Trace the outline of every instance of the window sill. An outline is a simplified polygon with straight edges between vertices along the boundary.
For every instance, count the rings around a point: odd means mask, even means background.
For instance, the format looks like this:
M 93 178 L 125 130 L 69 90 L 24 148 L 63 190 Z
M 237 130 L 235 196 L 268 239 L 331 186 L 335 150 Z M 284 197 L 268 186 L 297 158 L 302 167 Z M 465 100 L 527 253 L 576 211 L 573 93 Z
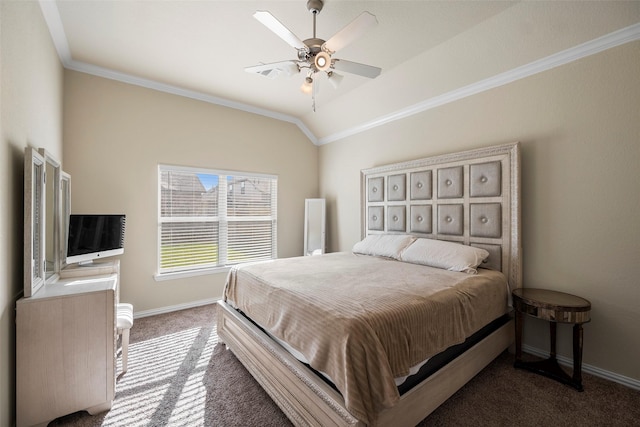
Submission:
M 196 270 L 172 273 L 154 274 L 154 281 L 164 281 L 198 276 L 205 275 L 221 273 L 228 273 L 231 267 L 227 266 L 225 267 L 218 267 Z

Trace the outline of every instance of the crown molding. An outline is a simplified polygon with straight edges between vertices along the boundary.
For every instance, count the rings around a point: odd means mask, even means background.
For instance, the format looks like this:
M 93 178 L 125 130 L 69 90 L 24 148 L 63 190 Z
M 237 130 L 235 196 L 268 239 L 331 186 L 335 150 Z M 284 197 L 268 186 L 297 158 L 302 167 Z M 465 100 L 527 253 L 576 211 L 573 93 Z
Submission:
M 70 60 L 63 64 L 66 69 L 77 71 L 92 75 L 163 92 L 226 107 L 264 116 L 278 120 L 295 124 L 307 137 L 311 142 L 317 145 L 317 139 L 299 118 L 265 109 L 234 101 L 171 85 L 148 79 L 143 78 L 78 61 Z
M 143 87 L 247 112 L 294 124 L 300 129 L 314 145 L 322 145 L 337 141 L 398 120 L 492 89 L 499 87 L 609 49 L 630 42 L 640 40 L 640 23 L 635 24 L 530 63 L 428 99 L 345 130 L 320 138 L 313 134 L 303 122 L 296 117 L 206 94 L 112 70 L 79 61 L 73 60 L 57 6 L 55 1 L 39 0 L 40 5 L 60 60 L 64 68 Z
M 44 18 L 49 30 L 60 60 L 64 68 L 146 88 L 189 98 L 246 112 L 264 116 L 296 125 L 313 144 L 317 145 L 318 141 L 316 137 L 299 118 L 246 104 L 194 91 L 148 79 L 75 60 L 72 57 L 57 5 L 54 1 L 42 0 L 39 1 Z
M 519 80 L 566 64 L 629 42 L 640 40 L 640 23 L 638 23 L 557 53 L 513 69 L 425 100 L 408 107 L 334 134 L 319 139 L 318 144 L 322 145 L 337 141 L 394 121 L 400 120 L 425 111 Z

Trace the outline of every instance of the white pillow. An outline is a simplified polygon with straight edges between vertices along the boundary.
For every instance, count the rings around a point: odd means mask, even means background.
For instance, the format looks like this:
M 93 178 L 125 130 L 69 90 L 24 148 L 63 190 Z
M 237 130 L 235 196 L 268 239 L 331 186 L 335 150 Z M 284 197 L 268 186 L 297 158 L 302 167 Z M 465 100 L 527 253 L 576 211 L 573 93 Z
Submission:
M 380 256 L 399 259 L 400 255 L 405 248 L 415 241 L 416 238 L 410 235 L 396 234 L 374 234 L 368 236 L 364 239 L 353 246 L 353 253 L 375 256 Z
M 457 271 L 472 274 L 476 274 L 478 265 L 489 256 L 489 252 L 483 249 L 452 242 L 423 238 L 419 238 L 404 250 L 401 255 L 400 260 L 406 262 L 440 268 L 452 271 Z

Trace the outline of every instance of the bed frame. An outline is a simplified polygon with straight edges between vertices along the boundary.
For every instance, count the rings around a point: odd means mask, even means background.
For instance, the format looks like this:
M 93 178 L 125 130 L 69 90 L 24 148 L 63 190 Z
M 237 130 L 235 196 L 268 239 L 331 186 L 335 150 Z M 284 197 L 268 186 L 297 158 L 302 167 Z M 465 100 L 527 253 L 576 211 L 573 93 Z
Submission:
M 522 286 L 520 230 L 520 166 L 519 143 L 512 143 L 363 170 L 361 175 L 362 215 L 362 235 L 381 233 L 399 233 L 457 242 L 487 249 L 490 255 L 483 267 L 500 270 L 507 276 L 511 290 Z M 346 410 L 342 396 L 241 314 L 221 301 L 218 308 L 218 337 L 235 355 L 296 426 L 366 426 Z M 511 320 L 400 397 L 398 404 L 379 413 L 375 424 L 382 426 L 415 426 L 513 343 L 514 326 Z

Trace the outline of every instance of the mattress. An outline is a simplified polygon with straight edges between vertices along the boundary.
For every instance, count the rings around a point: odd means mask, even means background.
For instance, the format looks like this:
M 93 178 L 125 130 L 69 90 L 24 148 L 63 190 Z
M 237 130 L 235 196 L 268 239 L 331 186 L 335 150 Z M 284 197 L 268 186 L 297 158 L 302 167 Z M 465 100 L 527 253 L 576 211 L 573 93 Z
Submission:
M 309 362 L 302 353 L 284 341 L 273 335 L 261 328 L 267 335 L 291 354 L 299 361 L 306 365 L 311 366 Z M 426 364 L 430 359 L 428 358 L 411 367 L 407 376 L 406 375 L 394 378 L 395 385 L 399 387 L 406 382 L 409 377 L 418 373 L 424 364 Z M 327 373 L 319 371 L 315 371 L 324 377 L 327 382 L 333 386 L 333 381 Z
M 299 353 L 313 369 L 326 374 L 344 397 L 347 409 L 365 423 L 384 408 L 393 406 L 400 397 L 395 378 L 409 375 L 414 367 L 450 346 L 464 342 L 466 338 L 508 311 L 508 287 L 506 279 L 501 272 L 485 270 L 476 275 L 449 271 L 382 258 L 348 253 L 339 253 L 310 257 L 292 258 L 237 266 L 230 271 L 224 294 L 225 301 L 245 314 L 264 330 Z

